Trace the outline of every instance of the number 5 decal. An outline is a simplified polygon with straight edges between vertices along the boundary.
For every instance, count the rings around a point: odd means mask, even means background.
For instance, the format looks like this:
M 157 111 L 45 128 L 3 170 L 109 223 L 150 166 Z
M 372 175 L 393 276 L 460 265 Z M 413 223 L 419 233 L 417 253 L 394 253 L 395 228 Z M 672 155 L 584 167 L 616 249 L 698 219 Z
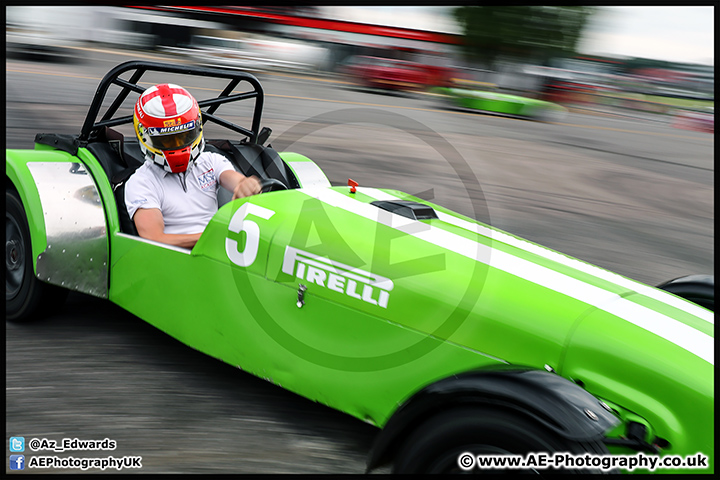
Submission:
M 226 238 L 225 246 L 228 257 L 233 263 L 242 267 L 250 266 L 255 260 L 257 255 L 260 236 L 260 230 L 258 224 L 251 220 L 245 219 L 249 215 L 253 215 L 267 220 L 271 218 L 275 212 L 260 206 L 248 203 L 244 203 L 234 214 L 228 226 L 229 231 L 236 233 L 245 232 L 246 236 L 245 247 L 241 253 L 238 248 L 238 242 L 229 238 Z

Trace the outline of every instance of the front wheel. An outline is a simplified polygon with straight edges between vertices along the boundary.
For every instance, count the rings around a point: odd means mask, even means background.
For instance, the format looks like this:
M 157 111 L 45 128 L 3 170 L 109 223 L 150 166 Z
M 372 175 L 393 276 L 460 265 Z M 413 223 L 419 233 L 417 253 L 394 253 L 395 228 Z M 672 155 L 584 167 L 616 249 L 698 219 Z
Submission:
M 18 194 L 12 190 L 6 190 L 6 316 L 9 321 L 19 322 L 42 316 L 52 309 L 60 306 L 67 295 L 67 290 L 41 282 L 34 276 L 29 229 L 24 208 Z
M 693 302 L 714 312 L 714 275 L 689 275 L 683 277 L 677 278 L 662 284 L 657 287 Z
M 561 437 L 540 424 L 513 412 L 483 407 L 463 407 L 438 414 L 426 421 L 410 434 L 395 458 L 394 473 L 504 473 L 508 474 L 527 473 L 551 473 L 559 471 L 531 467 L 522 470 L 514 469 L 479 469 L 474 460 L 470 469 L 467 462 L 464 469 L 459 463 L 461 454 L 466 462 L 469 458 L 462 454 L 470 454 L 471 458 L 480 455 L 525 455 L 531 452 L 557 452 L 607 454 L 607 450 L 600 440 L 589 442 L 571 441 Z M 587 470 L 575 470 L 569 469 L 562 473 L 598 473 Z

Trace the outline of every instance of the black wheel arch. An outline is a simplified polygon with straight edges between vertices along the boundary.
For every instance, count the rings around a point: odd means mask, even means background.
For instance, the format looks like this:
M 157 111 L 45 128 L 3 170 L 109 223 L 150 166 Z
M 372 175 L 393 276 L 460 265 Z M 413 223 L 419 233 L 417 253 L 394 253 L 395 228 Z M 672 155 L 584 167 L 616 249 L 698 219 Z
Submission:
M 708 309 L 714 312 L 714 275 L 698 274 L 693 275 L 688 275 L 674 279 L 657 286 L 657 288 L 667 291 L 699 305 Z
M 421 423 L 436 414 L 451 409 L 475 405 L 507 410 L 535 421 L 568 440 L 590 441 L 602 438 L 607 431 L 618 424 L 619 420 L 608 406 L 576 384 L 554 373 L 535 369 L 510 367 L 498 369 L 473 371 L 442 379 L 420 390 L 401 406 L 392 416 L 378 435 L 368 456 L 367 471 L 391 462 L 403 440 Z

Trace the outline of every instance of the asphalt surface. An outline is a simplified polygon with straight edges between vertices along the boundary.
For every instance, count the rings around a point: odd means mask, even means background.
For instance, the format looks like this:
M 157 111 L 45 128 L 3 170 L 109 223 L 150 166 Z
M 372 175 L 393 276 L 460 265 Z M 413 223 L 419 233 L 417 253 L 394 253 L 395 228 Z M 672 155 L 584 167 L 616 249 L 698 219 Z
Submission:
M 273 129 L 270 143 L 278 150 L 292 150 L 316 160 L 334 184 L 345 184 L 350 177 L 364 185 L 407 191 L 530 240 L 652 285 L 690 273 L 714 273 L 714 137 L 710 134 L 674 129 L 670 125 L 623 116 L 571 113 L 557 123 L 543 123 L 452 109 L 441 97 L 414 93 L 393 94 L 370 92 L 337 77 L 260 73 L 266 96 L 263 124 Z M 372 426 L 291 393 L 184 346 L 109 302 L 73 293 L 51 318 L 28 324 L 6 326 L 6 437 L 45 438 L 112 439 L 118 443 L 115 451 L 44 453 L 61 457 L 142 456 L 142 469 L 123 472 L 171 473 L 363 473 L 366 455 L 378 430 Z M 80 49 L 75 63 L 46 63 L 12 60 L 6 62 L 6 147 L 30 149 L 36 132 L 77 134 L 100 78 L 113 66 L 140 54 Z M 207 82 L 186 85 L 193 93 L 217 95 L 218 86 Z M 230 116 L 241 123 L 248 113 L 239 109 Z M 51 472 L 79 471 L 54 468 Z

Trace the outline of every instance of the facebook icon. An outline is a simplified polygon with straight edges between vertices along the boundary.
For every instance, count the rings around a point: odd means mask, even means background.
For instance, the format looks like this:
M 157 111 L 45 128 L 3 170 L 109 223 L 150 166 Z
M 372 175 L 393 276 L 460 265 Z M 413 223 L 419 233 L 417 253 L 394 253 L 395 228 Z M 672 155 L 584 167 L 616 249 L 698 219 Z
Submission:
M 9 466 L 10 470 L 24 470 L 25 459 L 24 455 L 10 455 L 9 460 Z

